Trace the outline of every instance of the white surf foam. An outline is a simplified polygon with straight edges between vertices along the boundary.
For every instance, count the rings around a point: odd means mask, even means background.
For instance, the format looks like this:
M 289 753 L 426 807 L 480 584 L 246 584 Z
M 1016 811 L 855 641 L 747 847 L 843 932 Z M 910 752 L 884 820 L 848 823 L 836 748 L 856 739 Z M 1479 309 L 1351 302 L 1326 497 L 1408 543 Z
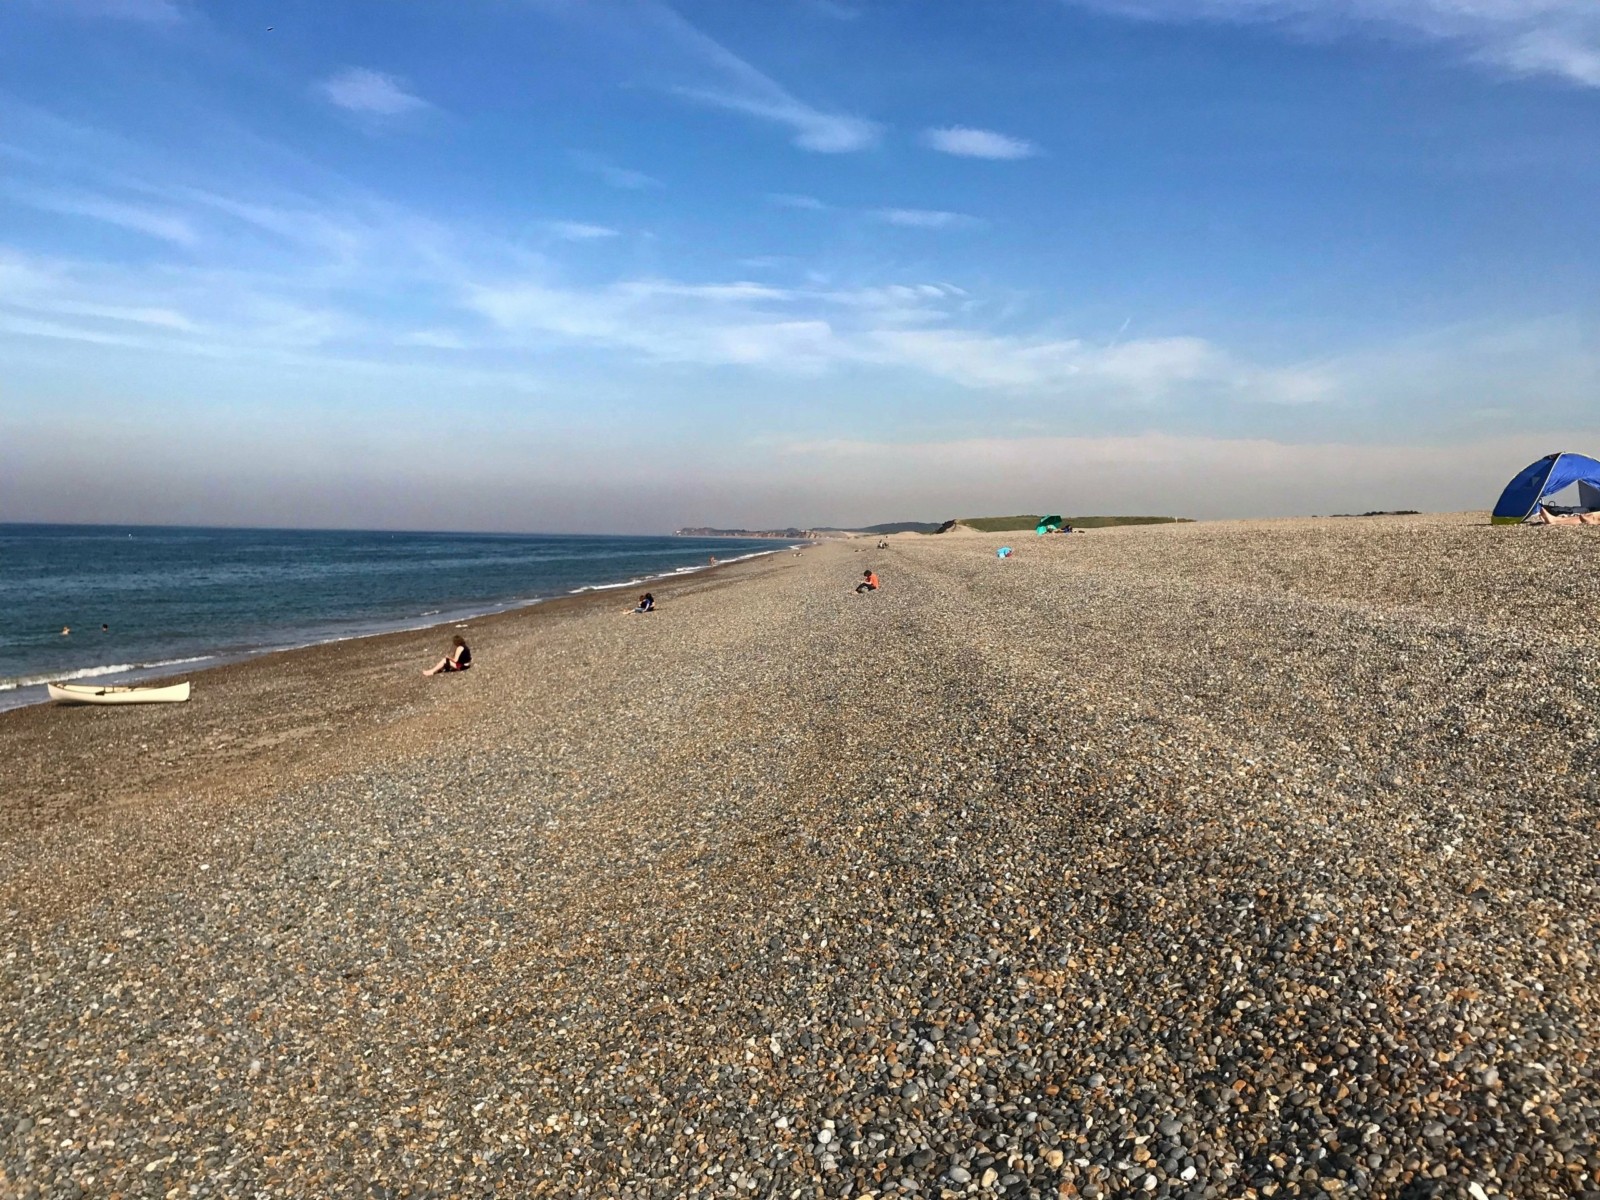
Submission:
M 0 679 L 0 693 L 48 683 L 100 677 L 135 671 L 142 671 L 207 661 L 214 656 L 206 655 L 143 663 L 111 664 L 87 667 L 72 671 Z

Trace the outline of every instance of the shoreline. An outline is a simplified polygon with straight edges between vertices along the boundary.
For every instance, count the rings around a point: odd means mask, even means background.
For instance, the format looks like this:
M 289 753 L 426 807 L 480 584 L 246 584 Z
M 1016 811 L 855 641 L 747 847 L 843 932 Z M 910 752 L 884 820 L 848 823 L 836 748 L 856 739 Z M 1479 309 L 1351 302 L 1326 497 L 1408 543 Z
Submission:
M 445 698 L 496 672 L 497 650 L 519 646 L 574 620 L 614 612 L 619 621 L 629 616 L 612 593 L 632 584 L 594 586 L 474 617 L 264 652 L 165 676 L 193 682 L 192 699 L 181 704 L 106 706 L 35 703 L 0 711 L 0 766 L 0 839 L 64 820 L 113 818 L 123 805 L 206 796 L 212 802 L 320 777 L 404 752 L 405 730 L 421 722 L 458 727 L 465 709 L 481 701 L 481 690 Z M 769 551 L 662 576 L 682 583 L 659 597 L 667 605 L 686 595 L 720 588 L 765 564 L 795 560 Z M 470 629 L 475 659 L 471 673 L 426 679 L 419 672 L 443 655 L 452 628 Z M 74 768 L 62 776 L 60 756 L 67 753 Z M 0 844 L 0 882 L 5 866 Z
M 361 623 L 359 631 L 307 641 L 293 641 L 239 650 L 203 653 L 196 656 L 146 664 L 112 664 L 80 668 L 69 672 L 26 677 L 30 682 L 0 685 L 0 721 L 6 713 L 51 703 L 45 684 L 92 679 L 103 685 L 152 684 L 274 655 L 395 634 L 423 632 L 430 629 L 515 612 L 566 598 L 653 584 L 663 580 L 685 578 L 734 564 L 808 546 L 814 543 L 792 543 L 780 549 L 762 549 L 711 564 L 684 567 L 613 583 L 591 584 L 556 594 L 496 602 L 489 607 L 467 606 L 455 610 L 421 614 L 413 618 L 375 619 Z M 207 666 L 179 669 L 202 663 Z

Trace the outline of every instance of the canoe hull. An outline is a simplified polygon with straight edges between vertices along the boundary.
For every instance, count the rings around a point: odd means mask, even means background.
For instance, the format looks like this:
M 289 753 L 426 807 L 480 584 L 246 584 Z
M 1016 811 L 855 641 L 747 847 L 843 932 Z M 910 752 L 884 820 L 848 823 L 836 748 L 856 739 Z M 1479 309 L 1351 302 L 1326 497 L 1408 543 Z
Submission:
M 134 686 L 117 686 L 49 683 L 47 689 L 51 700 L 68 704 L 103 704 L 170 703 L 186 702 L 190 697 L 190 683 L 185 681 L 178 684 L 146 687 Z

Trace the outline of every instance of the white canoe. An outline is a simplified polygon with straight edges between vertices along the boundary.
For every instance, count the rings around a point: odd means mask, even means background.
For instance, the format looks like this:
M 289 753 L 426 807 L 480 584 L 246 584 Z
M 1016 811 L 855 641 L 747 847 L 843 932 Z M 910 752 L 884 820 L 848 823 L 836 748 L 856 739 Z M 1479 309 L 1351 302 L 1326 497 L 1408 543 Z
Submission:
M 121 686 L 57 683 L 46 684 L 50 699 L 62 703 L 99 704 L 162 703 L 186 702 L 190 697 L 190 683 L 186 681 L 177 684 L 158 686 Z

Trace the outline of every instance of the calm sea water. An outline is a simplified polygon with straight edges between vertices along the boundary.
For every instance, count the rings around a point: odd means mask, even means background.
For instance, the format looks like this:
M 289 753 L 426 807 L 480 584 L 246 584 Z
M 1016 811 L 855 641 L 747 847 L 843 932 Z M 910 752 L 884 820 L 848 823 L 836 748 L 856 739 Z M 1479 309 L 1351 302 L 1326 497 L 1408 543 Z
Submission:
M 771 541 L 622 536 L 502 535 L 0 524 L 0 709 L 39 701 L 46 681 L 93 678 L 108 682 L 176 671 L 265 651 L 441 622 L 589 589 L 632 585 L 706 565 L 711 555 L 722 561 L 783 547 Z

